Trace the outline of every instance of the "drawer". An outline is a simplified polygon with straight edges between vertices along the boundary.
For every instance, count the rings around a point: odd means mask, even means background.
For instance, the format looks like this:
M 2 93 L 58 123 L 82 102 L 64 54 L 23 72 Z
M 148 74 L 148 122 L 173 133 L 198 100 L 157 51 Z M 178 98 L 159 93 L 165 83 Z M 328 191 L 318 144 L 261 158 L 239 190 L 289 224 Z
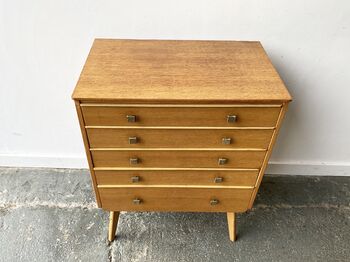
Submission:
M 207 170 L 203 169 L 189 170 L 163 170 L 159 169 L 153 170 L 139 170 L 96 170 L 95 174 L 98 185 L 194 185 L 217 186 L 250 186 L 254 188 L 258 174 L 258 170 L 229 170 L 225 169 L 219 170 Z
M 137 148 L 141 147 L 165 148 L 254 148 L 265 149 L 268 147 L 273 131 L 272 129 L 196 129 L 160 128 L 156 129 L 142 128 L 87 128 L 89 143 L 91 148 Z M 222 143 L 224 138 L 228 138 L 232 141 L 228 144 Z M 136 143 L 130 145 L 130 139 L 136 138 Z
M 117 211 L 187 211 L 216 212 L 244 212 L 247 210 L 250 198 L 252 193 L 252 189 L 222 188 L 201 188 L 179 187 L 123 187 L 103 188 L 99 187 L 99 193 L 101 200 L 102 209 Z M 218 200 L 217 204 L 213 205 L 212 200 Z
M 245 106 L 211 107 L 203 107 L 169 106 L 137 106 L 137 107 L 114 105 L 82 104 L 82 108 L 85 124 L 89 126 L 195 126 L 199 127 L 203 126 L 230 127 L 275 127 L 277 122 L 281 106 L 268 107 L 264 106 L 253 106 L 249 107 Z M 228 115 L 236 116 L 236 121 L 232 122 L 227 121 Z M 131 118 L 127 119 L 127 116 L 135 116 L 135 119 Z M 134 120 L 134 122 L 128 122 Z
M 265 151 L 254 151 L 230 150 L 222 151 L 214 150 L 212 151 L 204 150 L 125 150 L 91 150 L 93 162 L 95 167 L 168 167 L 173 168 L 177 167 L 182 168 L 245 168 L 260 168 L 266 153 Z

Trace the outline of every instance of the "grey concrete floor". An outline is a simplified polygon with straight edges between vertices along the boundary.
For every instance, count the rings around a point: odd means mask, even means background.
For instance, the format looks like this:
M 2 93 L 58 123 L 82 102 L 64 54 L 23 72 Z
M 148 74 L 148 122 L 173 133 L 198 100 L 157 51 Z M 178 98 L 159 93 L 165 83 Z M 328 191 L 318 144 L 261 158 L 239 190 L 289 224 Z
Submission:
M 96 207 L 89 177 L 88 170 L 52 169 L 38 169 L 0 168 L 0 261 L 191 261 L 350 261 L 350 177 L 267 176 L 266 175 L 253 209 L 250 212 L 238 215 L 238 240 L 234 243 L 229 242 L 225 213 L 122 213 L 119 220 L 117 238 L 111 245 L 107 245 L 107 234 L 108 214 Z

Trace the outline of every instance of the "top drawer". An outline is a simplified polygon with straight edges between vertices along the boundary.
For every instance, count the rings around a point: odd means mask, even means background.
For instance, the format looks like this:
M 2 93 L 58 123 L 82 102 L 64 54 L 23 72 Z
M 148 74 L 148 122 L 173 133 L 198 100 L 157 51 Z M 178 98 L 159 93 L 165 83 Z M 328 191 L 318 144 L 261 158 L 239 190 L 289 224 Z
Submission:
M 86 126 L 189 126 L 228 127 L 275 127 L 281 107 L 278 105 L 254 105 L 250 106 L 244 105 L 231 106 L 211 105 L 196 106 L 184 105 L 128 105 L 106 104 L 86 104 L 82 103 L 81 105 L 85 123 Z

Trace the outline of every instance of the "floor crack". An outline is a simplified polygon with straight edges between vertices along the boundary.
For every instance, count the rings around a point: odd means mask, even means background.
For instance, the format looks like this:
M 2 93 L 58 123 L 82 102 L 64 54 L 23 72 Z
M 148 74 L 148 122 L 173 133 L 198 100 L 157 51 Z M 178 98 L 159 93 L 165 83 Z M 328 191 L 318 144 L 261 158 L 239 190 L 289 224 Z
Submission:
M 117 240 L 115 240 L 109 243 L 108 256 L 110 262 L 115 262 L 118 260 L 115 257 L 114 249 L 115 245 L 115 241 Z
M 111 243 L 108 248 L 108 261 L 111 262 L 113 261 L 113 257 L 112 259 L 113 253 L 113 246 Z

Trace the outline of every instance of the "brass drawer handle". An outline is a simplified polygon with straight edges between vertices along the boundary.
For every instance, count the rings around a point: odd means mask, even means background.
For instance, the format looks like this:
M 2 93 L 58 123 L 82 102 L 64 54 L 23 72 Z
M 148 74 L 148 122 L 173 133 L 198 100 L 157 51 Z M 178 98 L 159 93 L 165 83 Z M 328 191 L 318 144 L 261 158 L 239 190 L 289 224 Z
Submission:
M 140 177 L 138 176 L 132 176 L 131 179 L 132 183 L 136 183 L 140 181 Z
M 213 205 L 211 206 L 219 204 L 219 200 L 217 199 L 211 199 L 210 201 L 210 205 Z
M 136 122 L 136 115 L 126 115 L 127 121 L 130 122 Z
M 223 182 L 223 178 L 221 177 L 215 177 L 214 179 L 214 183 L 222 183 Z
M 224 137 L 223 139 L 222 137 L 222 144 L 227 144 L 225 145 L 231 144 L 232 140 L 232 139 L 228 137 Z
M 131 165 L 138 164 L 139 164 L 140 161 L 139 158 L 135 157 L 136 158 L 130 158 L 130 163 Z
M 142 203 L 142 200 L 138 198 L 134 198 L 136 199 L 133 199 L 133 204 L 138 205 Z
M 227 164 L 228 160 L 227 158 L 219 158 L 218 161 L 219 166 L 220 165 L 224 165 Z
M 227 122 L 230 123 L 235 123 L 237 120 L 237 116 L 235 115 L 227 115 Z
M 129 144 L 137 144 L 138 142 L 138 138 L 136 137 L 130 137 L 128 138 Z

